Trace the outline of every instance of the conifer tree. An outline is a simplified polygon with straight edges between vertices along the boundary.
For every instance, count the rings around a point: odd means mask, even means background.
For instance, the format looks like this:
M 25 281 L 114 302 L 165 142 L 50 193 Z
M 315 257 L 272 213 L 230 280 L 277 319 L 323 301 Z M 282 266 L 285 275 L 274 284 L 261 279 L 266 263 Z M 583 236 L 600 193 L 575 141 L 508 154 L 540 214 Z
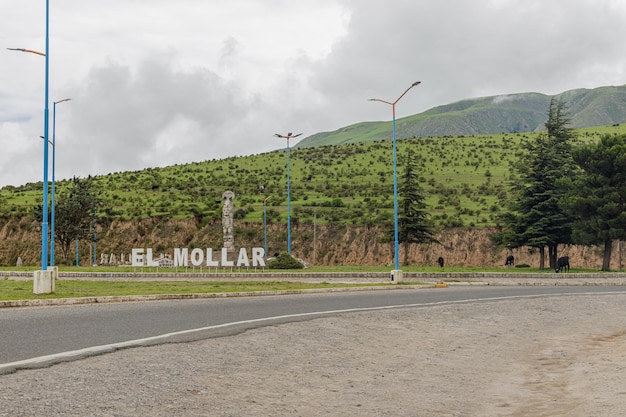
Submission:
M 404 174 L 399 189 L 398 238 L 399 243 L 403 243 L 404 255 L 403 265 L 408 265 L 409 244 L 414 243 L 420 243 L 437 242 L 432 229 L 432 224 L 429 220 L 429 214 L 426 210 L 425 198 L 422 189 L 419 184 L 419 177 L 416 166 L 416 158 L 414 152 L 409 149 L 406 157 Z
M 570 196 L 567 201 L 568 207 L 573 210 L 576 216 L 575 226 L 573 236 L 577 243 L 589 245 L 604 245 L 602 270 L 610 271 L 610 261 L 612 250 L 612 243 L 614 239 L 626 239 L 626 135 L 618 136 L 605 135 L 597 144 L 585 145 L 574 149 L 573 154 L 574 159 L 584 172 L 575 183 Z
M 572 219 L 560 203 L 567 193 L 567 185 L 574 176 L 576 172 L 571 153 L 570 141 L 573 137 L 573 131 L 567 127 L 570 121 L 564 103 L 553 99 L 550 104 L 548 119 L 545 124 L 547 131 L 539 135 L 536 140 L 525 145 L 525 154 L 517 165 L 518 177 L 513 184 L 514 198 L 510 206 L 511 213 L 503 218 L 506 229 L 499 237 L 500 242 L 509 247 L 531 246 L 538 249 L 540 257 L 540 269 L 544 269 L 545 248 L 548 248 L 550 268 L 556 264 L 558 244 L 571 243 Z

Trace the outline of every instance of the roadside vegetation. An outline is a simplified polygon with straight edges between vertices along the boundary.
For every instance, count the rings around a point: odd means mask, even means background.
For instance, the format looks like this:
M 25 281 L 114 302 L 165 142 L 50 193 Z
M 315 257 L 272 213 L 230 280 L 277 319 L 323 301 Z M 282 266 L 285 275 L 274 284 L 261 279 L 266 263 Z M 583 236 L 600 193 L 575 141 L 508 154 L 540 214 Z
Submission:
M 598 142 L 572 145 L 576 134 L 569 128 L 570 118 L 564 103 L 551 100 L 548 119 L 545 125 L 548 130 L 526 145 L 525 153 L 516 166 L 518 178 L 513 181 L 513 198 L 509 203 L 509 211 L 502 217 L 504 226 L 496 240 L 509 248 L 530 247 L 539 250 L 540 270 L 544 267 L 544 252 L 547 247 L 550 268 L 554 269 L 559 258 L 557 251 L 559 244 L 603 245 L 603 257 L 602 270 L 609 271 L 613 240 L 626 240 L 626 135 L 613 136 L 604 134 Z
M 55 286 L 55 293 L 47 294 L 33 294 L 33 285 L 32 280 L 0 280 L 0 300 L 27 300 L 38 299 L 118 296 L 161 295 L 201 294 L 220 293 L 279 291 L 288 291 L 327 288 L 342 288 L 387 285 L 382 283 L 370 284 L 348 284 L 281 282 L 261 282 L 257 281 L 235 282 L 217 282 L 213 281 L 191 282 L 154 281 L 148 282 L 121 282 L 74 280 L 57 280 Z
M 267 223 L 286 222 L 286 157 L 282 149 L 269 153 L 237 157 L 97 176 L 91 179 L 100 203 L 97 212 L 98 223 L 119 219 L 141 219 L 154 216 L 177 219 L 196 218 L 201 223 L 221 219 L 221 193 L 229 188 L 236 193 L 236 218 L 240 221 L 263 223 L 263 201 L 267 196 Z M 476 227 L 497 225 L 509 195 L 513 169 L 526 145 L 537 137 L 537 133 L 504 133 L 499 135 L 411 138 L 398 141 L 398 161 L 404 160 L 410 151 L 416 156 L 416 172 L 433 225 L 439 227 Z M 313 148 L 291 149 L 291 166 L 292 222 L 313 222 L 314 216 L 318 223 L 341 223 L 357 225 L 387 224 L 393 216 L 393 180 L 392 149 L 388 140 L 364 143 Z M 41 182 L 16 187 L 7 185 L 0 190 L 0 218 L 33 216 L 35 207 L 41 205 Z M 575 130 L 575 143 L 595 143 L 605 134 L 626 134 L 626 124 Z M 74 179 L 57 181 L 56 188 L 59 196 L 69 193 Z

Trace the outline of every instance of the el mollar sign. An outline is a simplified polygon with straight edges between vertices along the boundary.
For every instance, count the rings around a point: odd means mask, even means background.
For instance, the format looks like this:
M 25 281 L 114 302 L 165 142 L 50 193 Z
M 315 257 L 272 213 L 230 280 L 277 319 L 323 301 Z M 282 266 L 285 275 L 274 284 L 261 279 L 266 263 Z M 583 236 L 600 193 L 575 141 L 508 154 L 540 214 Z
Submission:
M 191 250 L 188 248 L 174 248 L 173 264 L 174 268 L 180 266 L 185 267 L 190 266 L 199 267 L 203 266 L 210 267 L 265 267 L 264 252 L 264 248 L 251 248 L 250 258 L 246 248 L 241 248 L 235 262 L 233 256 L 229 261 L 229 248 L 222 248 L 219 255 L 213 253 L 213 248 L 207 248 L 205 249 L 195 248 Z M 131 260 L 132 266 L 150 266 L 154 267 L 159 266 L 159 262 L 153 259 L 153 253 L 152 248 L 133 248 L 131 252 Z

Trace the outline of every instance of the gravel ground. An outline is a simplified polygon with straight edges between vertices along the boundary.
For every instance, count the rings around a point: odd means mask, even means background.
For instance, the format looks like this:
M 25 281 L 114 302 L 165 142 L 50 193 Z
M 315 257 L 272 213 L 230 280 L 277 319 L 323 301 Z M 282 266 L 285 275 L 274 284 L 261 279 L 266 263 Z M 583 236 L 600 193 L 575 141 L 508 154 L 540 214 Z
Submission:
M 544 298 L 357 313 L 257 329 L 237 335 L 189 343 L 130 349 L 36 370 L 24 370 L 0 377 L 0 416 L 151 416 L 155 417 L 190 416 L 516 416 L 620 417 L 626 415 L 626 324 L 624 318 L 626 295 L 584 295 L 559 298 Z

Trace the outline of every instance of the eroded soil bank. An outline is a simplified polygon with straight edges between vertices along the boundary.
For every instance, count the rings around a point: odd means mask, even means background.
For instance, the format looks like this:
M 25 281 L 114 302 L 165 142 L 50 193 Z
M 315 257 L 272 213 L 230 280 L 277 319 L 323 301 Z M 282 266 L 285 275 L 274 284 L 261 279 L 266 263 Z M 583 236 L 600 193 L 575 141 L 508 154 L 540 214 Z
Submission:
M 173 255 L 173 248 L 179 247 L 220 249 L 223 245 L 221 223 L 198 224 L 194 219 L 178 220 L 152 218 L 139 221 L 115 221 L 98 230 L 97 255 L 98 263 L 114 254 L 118 262 L 124 253 L 129 260 L 131 248 L 152 248 L 156 257 L 162 253 Z M 314 265 L 393 265 L 393 244 L 380 242 L 385 230 L 380 227 L 363 227 L 347 225 L 327 225 L 297 224 L 292 226 L 292 254 Z M 521 248 L 510 251 L 493 245 L 491 237 L 498 231 L 494 228 L 447 228 L 438 232 L 436 236 L 440 243 L 418 245 L 414 244 L 409 245 L 408 261 L 410 265 L 425 265 L 436 266 L 439 257 L 443 257 L 447 266 L 482 267 L 504 266 L 506 256 L 513 254 L 517 263 L 539 267 L 539 256 L 537 251 L 531 248 Z M 28 218 L 0 220 L 0 265 L 15 266 L 19 257 L 25 265 L 37 265 L 41 255 L 41 233 L 38 222 Z M 559 255 L 568 255 L 573 268 L 601 269 L 602 263 L 602 248 L 570 245 L 558 247 Z M 264 236 L 263 225 L 235 222 L 235 247 L 264 247 Z M 268 251 L 270 255 L 286 251 L 287 232 L 284 224 L 270 224 L 267 229 Z M 622 242 L 616 241 L 612 252 L 611 269 L 621 271 L 626 263 Z M 92 242 L 84 241 L 79 244 L 80 265 L 93 264 Z M 56 251 L 57 265 L 63 265 L 62 249 L 57 242 Z M 68 263 L 74 265 L 75 253 L 73 243 L 69 249 Z M 404 261 L 404 245 L 400 245 L 400 261 Z

